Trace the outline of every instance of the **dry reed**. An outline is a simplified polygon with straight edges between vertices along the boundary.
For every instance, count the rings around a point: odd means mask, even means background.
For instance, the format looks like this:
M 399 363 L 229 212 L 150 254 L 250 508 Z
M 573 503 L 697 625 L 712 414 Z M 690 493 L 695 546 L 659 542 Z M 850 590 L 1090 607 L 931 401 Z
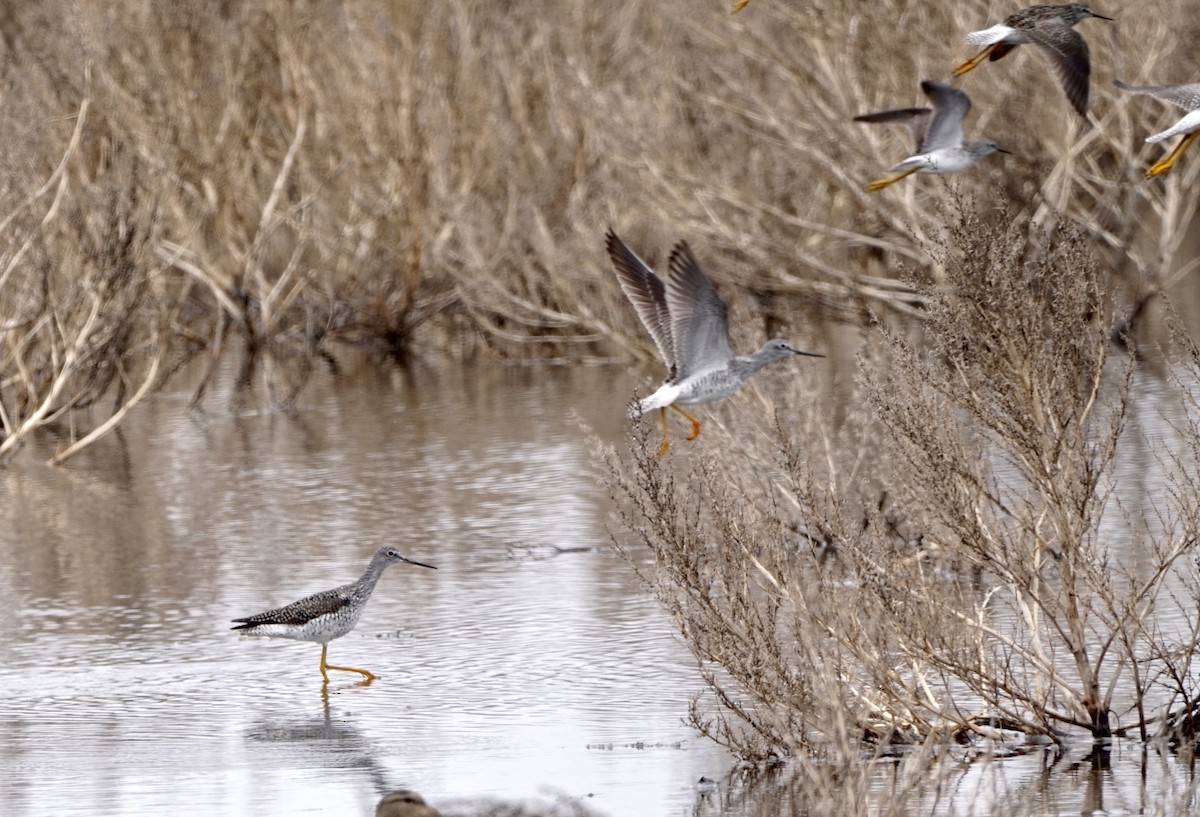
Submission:
M 982 218 L 970 202 L 954 200 L 941 217 L 943 239 L 927 248 L 940 280 L 912 276 L 910 284 L 927 308 L 920 333 L 881 330 L 859 359 L 862 400 L 840 424 L 813 416 L 780 391 L 774 437 L 735 428 L 717 442 L 729 456 L 693 461 L 690 470 L 655 458 L 642 443 L 623 462 L 609 451 L 610 483 L 629 527 L 655 553 L 657 569 L 647 576 L 696 655 L 712 695 L 692 708 L 697 728 L 749 759 L 821 753 L 845 760 L 869 745 L 1006 740 L 1063 743 L 1081 731 L 1103 740 L 1121 732 L 1188 743 L 1197 702 L 1195 633 L 1170 631 L 1163 621 L 1190 621 L 1199 602 L 1200 444 L 1193 396 L 1200 365 L 1178 375 L 1182 447 L 1153 440 L 1138 441 L 1161 457 L 1173 490 L 1149 508 L 1120 498 L 1115 466 L 1131 409 L 1134 356 L 1111 357 L 1115 310 L 1089 234 L 1078 228 L 1033 226 L 1034 217 L 990 205 Z M 1138 535 L 1136 547 L 1119 545 L 1122 526 Z
M 287 406 L 317 359 L 334 360 L 338 343 L 361 344 L 384 353 L 590 358 L 649 353 L 605 268 L 600 237 L 610 223 L 640 246 L 666 246 L 686 236 L 742 294 L 767 333 L 861 319 L 872 310 L 919 316 L 919 303 L 894 271 L 899 261 L 942 274 L 919 245 L 936 237 L 946 186 L 921 178 L 883 195 L 868 195 L 861 185 L 908 150 L 901 136 L 849 122 L 854 113 L 919 101 L 918 80 L 945 76 L 963 51 L 962 34 L 995 16 L 982 1 L 945 7 L 888 1 L 863 14 L 850 4 L 757 4 L 733 18 L 720 3 L 660 2 L 501 4 L 462 0 L 439 3 L 108 4 L 79 0 L 0 8 L 8 85 L 0 131 L 13 150 L 3 159 L 0 216 L 5 227 L 0 283 L 0 408 L 7 455 L 32 431 L 63 420 L 71 440 L 119 421 L 122 407 L 158 388 L 180 364 L 204 351 L 214 360 L 231 344 L 284 360 L 275 400 Z M 1192 31 L 1183 0 L 1160 0 L 1114 23 L 1092 22 L 1094 124 L 1077 121 L 1038 58 L 1023 52 L 966 78 L 977 108 L 967 124 L 1016 152 L 960 179 L 971 190 L 1000 186 L 1043 226 L 1060 217 L 1083 226 L 1135 308 L 1187 273 L 1197 164 L 1187 162 L 1153 185 L 1137 178 L 1156 150 L 1140 142 L 1169 113 L 1117 94 L 1110 79 L 1186 81 L 1172 70 Z M 124 253 L 123 294 L 94 287 L 93 256 Z M 117 401 L 99 414 L 82 412 L 107 385 Z M 115 337 L 98 373 L 90 358 Z

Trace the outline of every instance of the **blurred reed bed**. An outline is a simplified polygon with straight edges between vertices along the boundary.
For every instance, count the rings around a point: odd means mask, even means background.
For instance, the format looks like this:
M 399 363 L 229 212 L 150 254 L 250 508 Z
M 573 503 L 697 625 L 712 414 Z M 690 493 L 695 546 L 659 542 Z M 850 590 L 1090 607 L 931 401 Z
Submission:
M 923 308 L 900 270 L 944 275 L 925 247 L 937 241 L 951 184 L 916 178 L 883 195 L 867 194 L 863 184 L 910 150 L 906 134 L 849 122 L 857 112 L 920 102 L 919 79 L 945 78 L 966 50 L 961 36 L 1001 15 L 984 3 L 883 2 L 866 11 L 851 2 L 755 3 L 734 17 L 723 4 L 680 0 L 526 4 L 457 0 L 431 5 L 405 2 L 103 3 L 6 4 L 0 11 L 5 85 L 0 133 L 11 148 L 0 160 L 0 413 L 2 458 L 38 427 L 65 426 L 74 445 L 105 431 L 191 359 L 217 360 L 229 346 L 274 360 L 266 384 L 277 405 L 288 406 L 315 366 L 336 366 L 339 344 L 353 344 L 402 361 L 408 354 L 579 361 L 654 356 L 605 265 L 603 229 L 614 225 L 655 264 L 677 238 L 688 238 L 719 285 L 737 291 L 735 325 L 758 334 L 786 333 L 800 342 L 882 316 L 921 317 Z M 1032 214 L 1038 227 L 1063 219 L 1083 226 L 1104 258 L 1113 282 L 1135 306 L 1190 269 L 1197 164 L 1185 162 L 1160 182 L 1146 184 L 1139 175 L 1160 149 L 1140 141 L 1172 115 L 1161 106 L 1118 95 L 1110 81 L 1186 81 L 1188 62 L 1180 57 L 1196 26 L 1181 0 L 1161 0 L 1085 31 L 1093 52 L 1093 126 L 1076 118 L 1034 53 L 1022 53 L 974 72 L 963 84 L 976 103 L 967 126 L 1015 152 L 951 183 L 984 207 L 1001 192 Z

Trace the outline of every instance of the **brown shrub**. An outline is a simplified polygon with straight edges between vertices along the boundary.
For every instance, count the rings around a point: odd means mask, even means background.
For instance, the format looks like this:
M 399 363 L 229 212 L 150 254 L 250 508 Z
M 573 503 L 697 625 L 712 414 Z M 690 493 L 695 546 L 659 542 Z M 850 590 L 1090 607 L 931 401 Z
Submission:
M 104 321 L 141 320 L 129 336 L 158 330 L 167 368 L 205 346 L 217 356 L 227 340 L 298 363 L 278 403 L 303 386 L 306 368 L 339 341 L 365 345 L 400 359 L 409 353 L 586 358 L 652 353 L 606 269 L 601 236 L 610 223 L 639 245 L 665 247 L 686 236 L 725 283 L 736 287 L 767 333 L 828 332 L 829 320 L 861 321 L 870 313 L 921 314 L 910 286 L 894 274 L 900 263 L 943 274 L 921 246 L 935 237 L 949 187 L 924 177 L 878 196 L 861 186 L 910 149 L 902 134 L 849 122 L 858 112 L 919 102 L 920 79 L 944 77 L 964 52 L 963 33 L 995 21 L 982 1 L 945 7 L 897 1 L 878 5 L 757 3 L 733 18 L 720 3 L 666 2 L 502 4 L 465 0 L 437 3 L 100 3 L 74 2 L 0 7 L 7 86 L 0 137 L 15 149 L 0 160 L 0 223 L 6 225 L 0 297 L 0 399 L 9 440 L 39 425 L 26 423 L 45 395 L 27 384 L 59 378 L 61 357 L 36 356 L 20 336 L 46 269 L 60 294 L 79 283 L 77 230 L 64 223 L 70 213 L 140 212 L 140 246 L 127 273 L 156 294 L 153 310 L 103 306 Z M 994 137 L 1013 150 L 952 183 L 965 191 L 1003 190 L 1041 225 L 1060 217 L 1078 223 L 1137 306 L 1187 270 L 1196 163 L 1186 162 L 1160 182 L 1144 184 L 1137 175 L 1158 148 L 1141 143 L 1171 113 L 1157 103 L 1118 95 L 1109 80 L 1184 82 L 1169 72 L 1194 32 L 1183 0 L 1161 0 L 1115 23 L 1085 22 L 1095 64 L 1093 126 L 1082 126 L 1040 60 L 1025 49 L 966 78 L 976 106 L 967 129 Z M 152 358 L 143 342 L 118 353 L 130 373 L 146 369 Z
M 727 455 L 683 467 L 636 444 L 625 463 L 609 454 L 612 490 L 625 511 L 624 521 L 656 555 L 651 582 L 695 653 L 713 696 L 692 709 L 696 727 L 750 759 L 821 751 L 850 756 L 862 745 L 1022 734 L 1059 742 L 1076 729 L 1100 738 L 1114 735 L 1117 707 L 1124 731 L 1169 735 L 1169 712 L 1193 711 L 1196 690 L 1191 671 L 1195 643 L 1163 621 L 1189 620 L 1200 595 L 1200 576 L 1195 569 L 1200 518 L 1195 421 L 1180 430 L 1186 451 L 1139 440 L 1168 459 L 1177 489 L 1149 509 L 1124 503 L 1115 487 L 1117 457 L 1132 402 L 1133 357 L 1110 358 L 1114 309 L 1089 239 L 1079 228 L 1034 228 L 1031 217 L 994 209 L 984 221 L 961 201 L 941 218 L 948 228 L 930 257 L 945 272 L 940 281 L 912 280 L 928 312 L 917 332 L 882 331 L 860 358 L 861 400 L 838 426 L 796 405 L 797 384 L 778 394 L 776 439 L 743 430 L 754 411 L 711 433 Z M 1111 538 L 1121 524 L 1138 533 L 1137 548 L 1119 547 Z

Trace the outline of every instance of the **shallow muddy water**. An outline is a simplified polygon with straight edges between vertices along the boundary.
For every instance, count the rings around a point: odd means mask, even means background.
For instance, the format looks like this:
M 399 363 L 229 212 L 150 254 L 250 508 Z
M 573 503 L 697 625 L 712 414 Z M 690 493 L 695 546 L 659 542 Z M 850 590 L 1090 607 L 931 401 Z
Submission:
M 42 466 L 49 448 L 0 471 L 0 587 L 7 619 L 0 651 L 0 815 L 369 815 L 382 793 L 397 786 L 415 788 L 435 805 L 477 797 L 567 796 L 607 815 L 775 814 L 778 792 L 725 782 L 733 760 L 684 724 L 690 697 L 704 688 L 694 665 L 663 612 L 610 544 L 611 507 L 590 459 L 586 426 L 608 441 L 627 433 L 622 411 L 637 379 L 618 368 L 490 367 L 439 369 L 419 366 L 408 372 L 365 371 L 317 378 L 292 414 L 244 406 L 217 394 L 204 414 L 188 413 L 186 391 L 161 396 L 112 436 L 60 469 Z M 438 567 L 437 572 L 401 565 L 386 571 L 356 630 L 330 645 L 330 662 L 369 668 L 382 677 L 367 687 L 342 672 L 323 690 L 316 644 L 237 637 L 229 621 L 356 578 L 382 542 Z M 1026 757 L 961 776 L 965 813 L 987 813 L 1007 784 L 1048 787 L 1037 799 L 1053 813 L 1089 812 L 1098 792 L 1128 814 L 1161 788 L 1140 776 L 1137 756 L 1116 771 L 1044 777 L 1044 762 Z M 716 792 L 696 785 L 702 775 L 724 781 Z M 890 771 L 882 766 L 878 792 L 887 797 Z
M 607 504 L 589 465 L 586 438 L 571 410 L 612 438 L 619 433 L 627 379 L 612 389 L 613 370 L 494 368 L 450 373 L 431 370 L 313 384 L 293 416 L 259 410 L 187 416 L 183 397 L 160 400 L 115 436 L 64 469 L 20 464 L 4 473 L 0 576 L 10 620 L 0 653 L 5 716 L 0 726 L 0 762 L 18 773 L 0 776 L 4 815 L 369 813 L 383 790 L 408 785 L 435 802 L 451 795 L 534 796 L 547 789 L 579 797 L 608 814 L 668 813 L 695 801 L 692 785 L 702 774 L 721 775 L 730 760 L 683 725 L 688 695 L 702 685 L 665 617 L 612 547 L 606 530 Z M 317 644 L 237 637 L 228 621 L 355 578 L 382 542 L 438 567 L 438 572 L 400 565 L 386 571 L 356 630 L 330 645 L 330 662 L 369 668 L 382 677 L 369 687 L 356 686 L 357 675 L 338 673 L 323 697 Z

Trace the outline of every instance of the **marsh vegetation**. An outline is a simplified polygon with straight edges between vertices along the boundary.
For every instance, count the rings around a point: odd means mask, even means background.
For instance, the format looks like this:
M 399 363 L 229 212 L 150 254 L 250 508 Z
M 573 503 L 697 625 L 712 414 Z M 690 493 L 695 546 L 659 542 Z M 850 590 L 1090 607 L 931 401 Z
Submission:
M 767 383 L 739 405 L 774 424 L 743 421 L 723 441 L 735 457 L 655 460 L 641 445 L 607 457 L 628 524 L 659 560 L 651 580 L 707 672 L 714 699 L 696 704 L 696 726 L 748 758 L 1014 734 L 1059 743 L 1075 733 L 1194 741 L 1194 632 L 1163 632 L 1157 614 L 1200 604 L 1197 372 L 1189 325 L 1161 296 L 1196 268 L 1197 157 L 1149 184 L 1141 175 L 1162 149 L 1142 143 L 1174 113 L 1120 93 L 1111 82 L 1182 82 L 1198 23 L 1185 0 L 1156 0 L 1087 30 L 1093 66 L 1090 120 L 1078 118 L 1033 53 L 984 66 L 963 81 L 975 104 L 966 126 L 1013 151 L 951 181 L 916 177 L 876 195 L 863 186 L 910 149 L 904 133 L 852 124 L 854 114 L 920 102 L 919 80 L 945 77 L 963 55 L 962 35 L 993 20 L 990 3 L 754 3 L 732 19 L 722 3 L 660 2 L 501 4 L 472 0 L 432 3 L 103 4 L 82 1 L 2 7 L 5 86 L 0 199 L 0 458 L 11 459 L 34 433 L 56 433 L 59 463 L 112 429 L 186 365 L 211 370 L 230 350 L 246 358 L 241 381 L 287 411 L 316 367 L 336 368 L 346 347 L 367 348 L 385 366 L 414 354 L 461 359 L 653 360 L 654 354 L 607 267 L 602 234 L 611 224 L 659 266 L 675 240 L 686 237 L 730 302 L 737 349 L 776 334 L 834 353 L 827 368 Z M 1177 396 L 1175 445 L 1141 439 L 1174 487 L 1145 506 L 1121 503 L 1113 479 L 1142 357 L 1157 357 Z M 836 380 L 839 406 L 825 417 L 810 413 L 802 388 Z M 1140 543 L 1136 563 L 1114 555 L 1108 536 L 1122 524 Z M 212 400 L 200 376 L 192 405 Z

